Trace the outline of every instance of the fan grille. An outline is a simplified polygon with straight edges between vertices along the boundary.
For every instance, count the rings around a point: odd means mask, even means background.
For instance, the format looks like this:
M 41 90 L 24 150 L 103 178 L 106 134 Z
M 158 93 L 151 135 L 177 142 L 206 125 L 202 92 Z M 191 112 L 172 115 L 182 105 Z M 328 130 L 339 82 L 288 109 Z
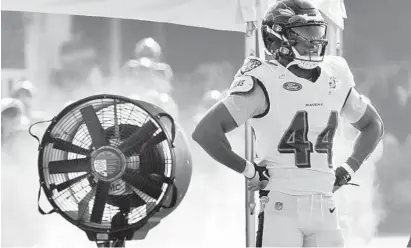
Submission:
M 172 177 L 173 161 L 173 152 L 164 130 L 155 119 L 135 102 L 126 98 L 105 96 L 101 98 L 74 103 L 65 108 L 47 130 L 42 143 L 42 151 L 39 158 L 40 173 L 50 200 L 66 218 L 83 229 L 102 229 L 116 231 L 126 229 L 143 221 L 155 212 L 161 202 L 169 186 L 166 179 Z M 125 212 L 127 217 L 126 223 L 119 226 L 113 227 L 112 220 L 120 212 Z

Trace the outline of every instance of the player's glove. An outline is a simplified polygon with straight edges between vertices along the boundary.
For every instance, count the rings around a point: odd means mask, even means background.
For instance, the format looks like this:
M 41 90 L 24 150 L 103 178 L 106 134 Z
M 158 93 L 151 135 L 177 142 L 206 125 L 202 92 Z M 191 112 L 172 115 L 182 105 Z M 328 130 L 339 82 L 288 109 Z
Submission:
M 345 167 L 346 166 L 339 166 L 335 171 L 335 175 L 336 179 L 335 180 L 333 189 L 333 193 L 335 192 L 341 187 L 345 185 L 349 185 L 358 186 L 360 185 L 353 183 L 348 183 L 350 182 L 352 177 L 351 175 Z
M 248 187 L 249 190 L 254 191 L 260 190 L 265 188 L 267 185 L 269 181 L 270 176 L 268 171 L 266 167 L 264 166 L 259 166 L 255 163 L 253 163 L 255 169 L 255 173 L 254 177 L 249 180 Z

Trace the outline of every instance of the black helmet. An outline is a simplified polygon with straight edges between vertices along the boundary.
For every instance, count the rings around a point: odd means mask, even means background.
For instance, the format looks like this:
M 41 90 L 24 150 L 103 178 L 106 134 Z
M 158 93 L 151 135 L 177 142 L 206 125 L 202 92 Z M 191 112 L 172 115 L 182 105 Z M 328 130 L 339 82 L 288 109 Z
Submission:
M 267 54 L 277 54 L 285 57 L 293 61 L 288 65 L 297 65 L 302 68 L 307 69 L 311 69 L 317 67 L 319 62 L 323 60 L 328 42 L 326 38 L 327 29 L 327 25 L 320 12 L 309 0 L 280 0 L 268 8 L 264 15 L 262 22 L 261 33 Z

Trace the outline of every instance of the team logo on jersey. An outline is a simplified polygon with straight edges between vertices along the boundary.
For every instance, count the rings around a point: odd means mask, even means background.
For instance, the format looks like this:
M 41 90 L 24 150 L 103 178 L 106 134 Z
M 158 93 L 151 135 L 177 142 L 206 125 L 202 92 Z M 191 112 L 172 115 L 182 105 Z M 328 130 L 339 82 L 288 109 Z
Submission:
M 337 81 L 336 77 L 331 77 L 330 80 L 329 85 L 330 89 L 335 89 L 337 86 Z
M 336 90 L 338 86 L 338 81 L 336 77 L 331 77 L 329 83 L 329 93 L 331 96 L 332 91 Z
M 283 84 L 283 88 L 289 91 L 298 91 L 302 89 L 302 85 L 300 83 L 292 82 L 287 82 Z
M 275 205 L 275 210 L 280 211 L 283 209 L 283 203 L 281 202 L 276 202 Z
M 241 71 L 242 75 L 243 74 L 252 70 L 262 65 L 262 62 L 256 59 L 250 59 L 242 66 Z

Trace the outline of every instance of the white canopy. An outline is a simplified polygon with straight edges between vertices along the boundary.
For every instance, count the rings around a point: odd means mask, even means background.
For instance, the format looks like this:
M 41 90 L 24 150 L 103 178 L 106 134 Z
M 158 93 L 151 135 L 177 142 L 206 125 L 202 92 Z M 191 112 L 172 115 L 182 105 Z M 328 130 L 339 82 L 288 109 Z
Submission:
M 253 0 L 191 0 L 187 1 L 181 0 L 1 0 L 1 10 L 35 12 L 61 14 L 95 16 L 118 18 L 135 19 L 147 21 L 169 23 L 208 28 L 218 30 L 244 32 L 245 28 L 244 21 L 255 20 L 255 11 L 253 8 Z M 316 3 L 324 14 L 336 24 L 343 29 L 343 20 L 346 16 L 343 0 L 311 0 Z M 268 6 L 266 5 L 274 0 L 262 0 L 262 6 Z

